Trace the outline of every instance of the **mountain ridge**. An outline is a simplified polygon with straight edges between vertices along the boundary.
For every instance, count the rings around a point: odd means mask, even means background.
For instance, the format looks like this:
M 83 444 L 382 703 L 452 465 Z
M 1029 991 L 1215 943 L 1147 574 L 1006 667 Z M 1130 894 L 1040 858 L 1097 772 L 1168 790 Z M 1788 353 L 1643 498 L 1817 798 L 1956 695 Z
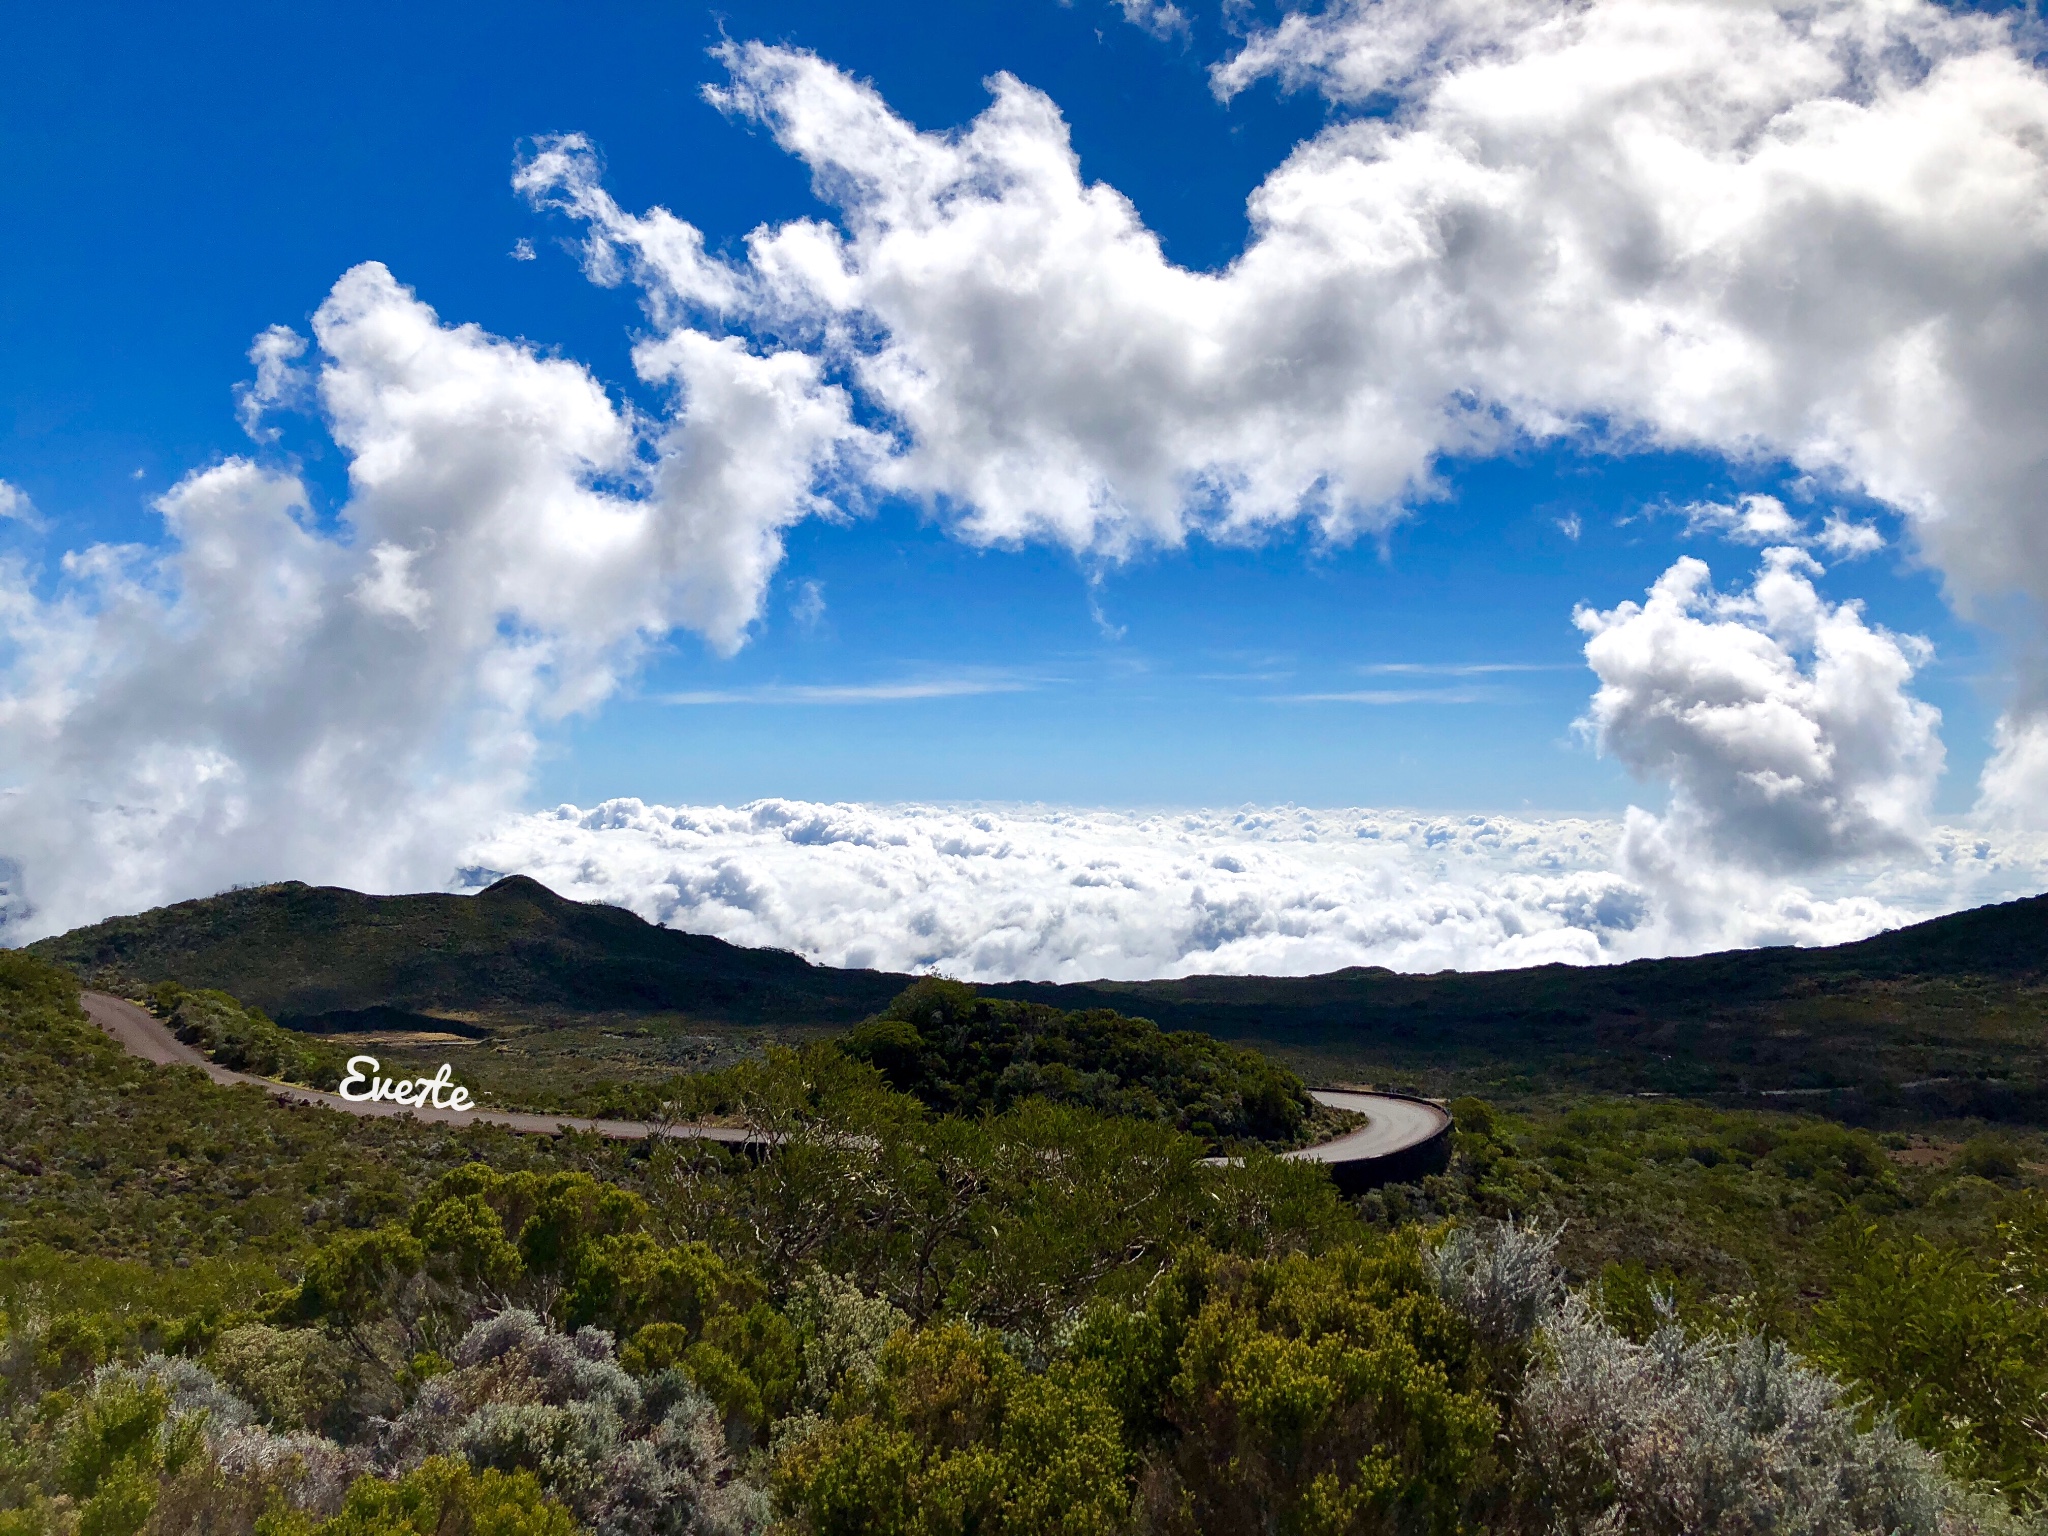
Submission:
M 95 924 L 27 946 L 32 953 L 73 970 L 86 980 L 144 985 L 163 980 L 226 990 L 288 1024 L 391 1008 L 423 1017 L 508 1016 L 527 1020 L 661 1011 L 742 1023 L 773 1016 L 801 1023 L 852 1022 L 884 1004 L 911 979 L 820 967 L 788 951 L 746 948 L 648 923 L 623 907 L 571 901 L 526 876 L 512 875 L 471 896 L 438 893 L 380 896 L 292 881 L 225 892 Z
M 1739 950 L 1601 966 L 1410 974 L 1363 966 L 1307 977 L 1199 976 L 1167 981 L 1004 982 L 980 991 L 1070 1009 L 1107 1008 L 1269 1049 L 1323 1078 L 1399 1078 L 1440 1087 L 1520 1081 L 1690 1094 L 1948 1092 L 1958 1113 L 2048 1114 L 2048 895 L 1943 916 L 1840 946 Z M 375 896 L 294 882 L 229 892 L 88 926 L 28 947 L 96 984 L 146 985 L 161 980 L 221 988 L 296 1027 L 344 1031 L 396 1023 L 549 1026 L 657 1015 L 712 1029 L 769 1025 L 833 1032 L 876 1013 L 914 977 L 817 965 L 786 951 L 748 948 L 651 924 L 622 908 L 572 901 L 523 876 L 508 876 L 476 895 Z

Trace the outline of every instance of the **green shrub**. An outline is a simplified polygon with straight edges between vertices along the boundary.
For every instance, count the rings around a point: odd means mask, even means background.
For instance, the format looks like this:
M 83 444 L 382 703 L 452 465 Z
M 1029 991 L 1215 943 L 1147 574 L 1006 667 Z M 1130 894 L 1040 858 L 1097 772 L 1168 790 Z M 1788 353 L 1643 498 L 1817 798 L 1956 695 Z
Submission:
M 99 1482 L 96 1492 L 80 1506 L 78 1516 L 78 1536 L 136 1536 L 155 1509 L 159 1490 L 155 1469 L 123 1463 Z
M 880 1071 L 889 1084 L 940 1113 L 970 1117 L 1002 1112 L 1031 1097 L 1115 1115 L 1162 1121 L 1214 1144 L 1248 1141 L 1289 1144 L 1299 1137 L 1312 1111 L 1300 1078 L 1255 1052 L 1194 1032 L 1167 1033 L 1151 1022 L 1102 1009 L 1065 1012 L 1043 1005 L 987 998 L 958 983 L 934 978 L 915 983 L 875 1017 L 840 1039 L 841 1050 Z
M 209 1350 L 208 1363 L 218 1378 L 269 1423 L 283 1429 L 317 1430 L 327 1424 L 350 1390 L 353 1372 L 347 1353 L 315 1329 L 283 1329 L 251 1321 L 225 1330 Z
M 2048 1444 L 2040 1430 L 2048 1421 L 2048 1309 L 2041 1304 L 2047 1274 L 2038 1252 L 2014 1243 L 2004 1264 L 1988 1263 L 1966 1249 L 1917 1240 L 1891 1242 L 1868 1226 L 1852 1233 L 1843 1245 L 1842 1271 L 1831 1296 L 1815 1307 L 1810 1348 L 1817 1360 L 1853 1384 L 1868 1401 L 1894 1417 L 1901 1430 L 1940 1453 L 1959 1475 L 1984 1479 L 2016 1497 L 2048 1497 Z
M 1193 1533 L 1264 1529 L 1287 1533 L 1403 1528 L 1449 1532 L 1458 1529 L 1492 1480 L 1490 1449 L 1500 1419 L 1477 1374 L 1472 1325 L 1438 1300 L 1431 1277 L 1412 1246 L 1392 1243 L 1379 1253 L 1349 1249 L 1321 1258 L 1295 1257 L 1254 1265 L 1196 1258 L 1179 1268 L 1157 1302 L 1177 1366 L 1165 1392 L 1164 1417 L 1178 1432 L 1147 1495 L 1152 1519 L 1161 1530 Z
M 1955 1164 L 1959 1171 L 1990 1180 L 2017 1178 L 2021 1170 L 2023 1155 L 2019 1147 L 2007 1138 L 1991 1135 L 1977 1136 L 1964 1144 Z
M 531 1472 L 473 1471 L 459 1460 L 435 1456 L 399 1479 L 389 1481 L 365 1474 L 350 1487 L 342 1511 L 322 1523 L 280 1510 L 257 1523 L 257 1536 L 577 1536 L 577 1522 L 563 1505 L 545 1496 Z
M 1093 1370 L 1063 1363 L 1032 1376 L 994 1339 L 950 1323 L 919 1333 L 899 1333 L 883 1348 L 875 1377 L 856 1388 L 836 1416 L 784 1452 L 777 1466 L 777 1502 L 811 1536 L 1042 1536 L 1110 1536 L 1125 1529 L 1131 1500 L 1128 1451 L 1122 1442 L 1118 1415 Z
M 188 989 L 174 982 L 162 982 L 150 989 L 151 1008 L 168 1023 L 181 1041 L 196 1047 L 217 1064 L 233 1070 L 332 1090 L 341 1079 L 344 1053 L 326 1041 L 285 1030 L 260 1010 L 243 1004 L 223 991 Z

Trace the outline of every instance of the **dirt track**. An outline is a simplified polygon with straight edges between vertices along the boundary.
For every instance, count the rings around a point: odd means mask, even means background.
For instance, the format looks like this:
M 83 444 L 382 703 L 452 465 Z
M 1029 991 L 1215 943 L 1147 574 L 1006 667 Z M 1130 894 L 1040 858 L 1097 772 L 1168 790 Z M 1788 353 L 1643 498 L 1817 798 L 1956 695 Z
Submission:
M 490 1124 L 525 1133 L 552 1134 L 574 1129 L 624 1141 L 655 1135 L 743 1144 L 755 1138 L 735 1127 L 597 1119 L 507 1111 L 477 1110 L 460 1111 L 349 1100 L 333 1094 L 236 1072 L 209 1062 L 196 1049 L 178 1040 L 163 1022 L 138 1005 L 108 994 L 83 992 L 80 1003 L 97 1025 L 132 1054 L 157 1064 L 196 1066 L 221 1085 L 253 1087 L 289 1102 L 315 1105 L 361 1116 L 408 1116 L 455 1125 Z M 1311 1096 L 1327 1106 L 1367 1114 L 1368 1124 L 1330 1141 L 1286 1154 L 1287 1158 L 1336 1165 L 1365 1164 L 1398 1155 L 1442 1133 L 1450 1123 L 1446 1110 L 1423 1101 L 1339 1090 L 1311 1090 Z
M 111 995 L 87 992 L 81 994 L 81 1005 L 98 1026 L 132 1054 L 160 1064 L 197 1066 L 218 1084 L 255 1087 L 285 1101 L 319 1106 L 361 1116 L 407 1116 L 454 1125 L 491 1124 L 526 1133 L 553 1134 L 572 1129 L 624 1140 L 642 1139 L 652 1134 L 739 1144 L 754 1139 L 738 1128 L 692 1124 L 669 1124 L 489 1110 L 460 1111 L 347 1100 L 338 1095 L 231 1071 L 207 1061 L 198 1051 L 178 1040 L 165 1024 L 140 1006 Z

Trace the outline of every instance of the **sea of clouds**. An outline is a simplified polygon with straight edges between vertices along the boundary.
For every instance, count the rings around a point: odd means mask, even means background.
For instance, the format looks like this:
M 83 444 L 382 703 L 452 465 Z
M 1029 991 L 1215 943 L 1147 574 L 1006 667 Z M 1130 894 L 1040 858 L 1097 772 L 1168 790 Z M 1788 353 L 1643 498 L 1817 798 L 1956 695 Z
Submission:
M 2048 838 L 1992 838 L 1958 827 L 1936 827 L 1919 855 L 1838 869 L 1830 879 L 1800 883 L 1719 869 L 1706 872 L 1715 900 L 1615 872 L 1626 830 L 1620 821 L 1279 808 L 1138 812 L 1022 807 L 885 806 L 766 800 L 738 807 L 664 807 L 626 799 L 512 817 L 474 847 L 458 888 L 477 889 L 504 872 L 526 872 L 564 895 L 622 905 L 647 919 L 747 945 L 787 948 L 823 964 L 943 973 L 963 980 L 1146 978 L 1208 973 L 1309 974 L 1362 964 L 1417 971 L 1601 962 L 1742 945 L 1840 942 L 1948 910 L 2038 890 L 2048 879 Z

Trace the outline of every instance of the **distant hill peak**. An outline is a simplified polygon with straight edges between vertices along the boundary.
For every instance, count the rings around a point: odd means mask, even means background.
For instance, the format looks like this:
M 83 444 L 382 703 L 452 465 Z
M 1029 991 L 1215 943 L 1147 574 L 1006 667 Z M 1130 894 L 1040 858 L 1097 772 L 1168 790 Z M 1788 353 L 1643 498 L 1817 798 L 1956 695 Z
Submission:
M 554 1023 L 592 1014 L 666 1014 L 737 1023 L 852 1024 L 886 1002 L 911 979 L 872 971 L 824 969 L 783 950 L 746 948 L 653 924 L 622 906 L 574 901 L 527 876 L 511 874 L 475 894 L 369 895 L 338 887 L 280 882 L 109 920 L 31 945 L 33 952 L 101 985 L 176 983 L 221 989 L 278 1017 L 328 1017 L 388 1006 L 423 1015 L 452 1010 L 510 1022 Z
M 602 905 L 573 902 L 531 877 L 519 873 L 503 877 L 477 893 L 474 899 L 521 900 L 543 905 Z

